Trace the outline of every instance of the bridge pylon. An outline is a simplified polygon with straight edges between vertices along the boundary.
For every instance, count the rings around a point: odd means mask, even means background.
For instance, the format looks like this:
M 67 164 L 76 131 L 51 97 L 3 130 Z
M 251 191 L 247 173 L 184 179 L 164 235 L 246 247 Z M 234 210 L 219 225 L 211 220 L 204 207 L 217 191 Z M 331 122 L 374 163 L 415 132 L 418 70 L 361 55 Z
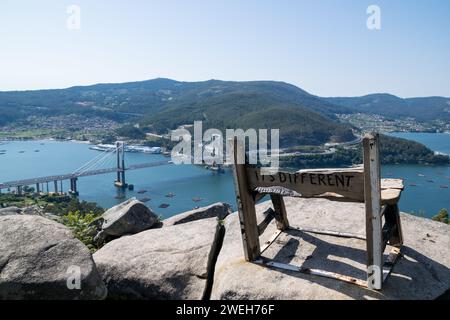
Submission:
M 129 186 L 126 184 L 125 175 L 125 143 L 122 141 L 117 141 L 116 144 L 117 166 L 117 178 L 115 182 L 114 183 L 115 186 L 119 188 L 126 188 Z

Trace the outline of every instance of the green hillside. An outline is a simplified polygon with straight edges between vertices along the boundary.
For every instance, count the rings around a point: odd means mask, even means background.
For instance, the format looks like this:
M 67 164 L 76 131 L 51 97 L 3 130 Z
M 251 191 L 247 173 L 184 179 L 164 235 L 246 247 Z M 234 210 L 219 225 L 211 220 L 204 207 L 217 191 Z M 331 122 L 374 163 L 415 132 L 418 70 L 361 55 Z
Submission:
M 156 133 L 164 133 L 181 125 L 192 124 L 196 120 L 203 120 L 204 129 L 211 128 L 225 129 L 230 128 L 281 129 L 281 143 L 283 147 L 301 144 L 316 145 L 330 141 L 335 142 L 349 141 L 354 138 L 351 127 L 338 121 L 336 114 L 359 112 L 377 114 L 392 118 L 413 117 L 420 121 L 427 121 L 435 119 L 450 119 L 450 99 L 441 97 L 417 98 L 404 99 L 388 94 L 375 94 L 362 97 L 348 98 L 322 98 L 312 95 L 293 85 L 284 82 L 264 81 L 239 82 L 212 80 L 200 82 L 181 82 L 168 79 L 156 79 L 144 81 L 115 84 L 101 84 L 52 90 L 0 92 L 0 126 L 15 124 L 19 127 L 26 127 L 28 120 L 32 128 L 39 127 L 39 120 L 30 120 L 30 116 L 44 117 L 76 115 L 85 120 L 93 117 L 113 120 L 124 125 L 137 123 Z
M 228 128 L 280 129 L 282 146 L 301 144 L 319 144 L 330 141 L 347 141 L 354 138 L 350 128 L 337 123 L 333 111 L 334 106 L 324 102 L 291 85 L 273 82 L 251 82 L 243 83 L 231 82 L 209 81 L 179 97 L 169 102 L 163 111 L 147 117 L 141 122 L 156 132 L 165 132 L 169 129 L 174 129 L 181 125 L 191 124 L 196 120 L 202 120 L 205 128 L 217 128 L 221 130 Z
M 403 99 L 389 94 L 373 94 L 361 97 L 350 97 L 324 98 L 324 100 L 330 103 L 341 106 L 354 112 L 360 112 L 374 114 L 379 114 L 384 116 L 393 118 L 398 117 L 410 117 L 420 121 L 428 121 L 438 119 L 446 119 L 450 120 L 450 98 L 440 97 L 434 97 L 412 98 Z
M 97 116 L 115 120 L 121 122 L 140 122 L 155 132 L 164 133 L 183 124 L 191 124 L 196 120 L 204 120 L 204 129 L 213 127 L 218 129 L 233 128 L 280 128 L 282 137 L 282 146 L 292 145 L 298 143 L 318 144 L 330 141 L 347 141 L 354 138 L 350 128 L 338 123 L 335 116 L 335 106 L 296 87 L 287 83 L 270 81 L 232 82 L 213 80 L 201 82 L 179 82 L 167 79 L 157 79 L 147 81 L 117 84 L 104 84 L 82 87 L 74 87 L 66 89 L 17 92 L 0 92 L 0 116 L 4 124 L 24 120 L 31 115 L 47 116 L 77 114 L 88 117 Z

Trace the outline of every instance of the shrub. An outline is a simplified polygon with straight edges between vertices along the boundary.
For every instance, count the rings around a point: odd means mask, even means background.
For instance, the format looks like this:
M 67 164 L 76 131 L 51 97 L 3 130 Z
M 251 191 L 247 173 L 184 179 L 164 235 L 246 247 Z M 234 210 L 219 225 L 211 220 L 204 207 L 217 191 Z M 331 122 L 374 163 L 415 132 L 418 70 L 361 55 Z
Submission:
M 447 210 L 445 209 L 441 209 L 439 213 L 435 216 L 432 219 L 432 220 L 448 224 L 450 224 L 449 218 L 449 214 Z
M 98 218 L 98 215 L 91 212 L 86 214 L 84 214 L 77 210 L 77 211 L 67 213 L 67 214 L 61 217 L 61 223 L 71 229 L 75 237 L 85 244 L 93 254 L 97 249 L 93 241 L 93 239 L 96 233 L 96 226 L 92 222 Z

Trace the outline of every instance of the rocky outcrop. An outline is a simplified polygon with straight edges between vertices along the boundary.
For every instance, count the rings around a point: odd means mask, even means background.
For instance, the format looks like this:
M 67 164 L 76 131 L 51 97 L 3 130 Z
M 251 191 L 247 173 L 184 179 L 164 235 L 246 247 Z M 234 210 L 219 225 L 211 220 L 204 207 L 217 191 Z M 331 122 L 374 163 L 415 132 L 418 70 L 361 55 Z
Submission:
M 98 273 L 89 250 L 79 241 L 73 237 L 71 231 L 62 225 L 40 216 L 32 215 L 9 215 L 0 217 L 0 299 L 102 299 L 106 297 L 107 291 Z
M 31 205 L 33 206 L 29 206 L 20 208 L 13 206 L 4 208 L 0 208 L 0 216 L 13 215 L 38 215 L 55 221 L 59 221 L 60 217 L 54 214 L 46 212 L 44 212 L 43 208 L 37 205 Z
M 159 228 L 156 217 L 145 205 L 133 199 L 109 210 L 94 224 L 119 238 L 110 242 L 95 253 L 93 259 L 86 247 L 72 236 L 71 231 L 59 224 L 37 215 L 18 213 L 16 208 L 0 211 L 0 299 L 102 299 L 108 290 L 108 298 L 115 299 L 319 299 L 447 299 L 450 286 L 450 226 L 440 223 L 406 214 L 401 216 L 405 243 L 402 250 L 403 256 L 395 266 L 391 275 L 380 293 L 337 280 L 285 270 L 267 268 L 245 261 L 238 214 L 229 214 L 230 206 L 220 203 L 181 214 L 163 221 L 163 227 Z M 334 237 L 290 229 L 282 234 L 262 255 L 277 261 L 307 268 L 330 271 L 366 280 L 365 256 L 365 240 Z M 325 229 L 361 234 L 365 234 L 365 221 L 364 204 L 332 202 L 324 199 L 285 198 L 290 225 L 304 228 Z M 81 289 L 72 290 L 67 288 L 68 269 L 79 265 L 81 273 Z M 262 245 L 276 232 L 275 222 L 271 222 L 261 237 Z M 266 210 L 272 205 L 269 201 L 257 206 L 258 221 L 262 221 Z
M 228 215 L 232 213 L 231 207 L 228 203 L 219 202 L 206 207 L 204 207 L 185 212 L 166 219 L 162 222 L 164 227 L 190 222 L 203 219 L 215 217 L 221 220 L 225 219 Z
M 0 208 L 0 216 L 12 215 L 21 214 L 22 212 L 22 210 L 21 209 L 17 207 L 11 206 L 12 207 Z
M 219 225 L 216 217 L 169 227 L 148 230 L 135 235 L 122 237 L 109 243 L 94 254 L 94 259 L 108 289 L 109 293 L 108 298 L 117 299 L 188 299 L 197 300 L 209 297 L 214 266 L 223 235 L 223 227 Z
M 395 266 L 393 272 L 381 292 L 372 291 L 355 285 L 331 279 L 284 270 L 267 268 L 245 261 L 243 251 L 238 215 L 232 214 L 225 219 L 226 233 L 216 266 L 211 299 L 393 299 L 435 299 L 443 295 L 450 287 L 450 227 L 444 224 L 402 213 L 402 223 L 404 238 L 403 256 Z M 263 254 L 264 257 L 273 258 L 280 262 L 337 272 L 365 280 L 366 275 L 365 262 L 365 240 L 339 238 L 297 231 L 290 231 L 282 234 Z M 321 228 L 361 234 L 365 233 L 364 204 L 333 202 L 321 199 L 303 199 L 285 198 L 286 206 L 291 225 L 307 228 Z M 273 222 L 260 239 L 262 244 L 276 231 Z M 262 219 L 262 213 L 270 206 L 267 202 L 258 206 L 259 219 Z
M 132 198 L 124 202 L 107 210 L 102 216 L 101 219 L 95 221 L 96 225 L 102 224 L 101 225 L 99 232 L 95 237 L 95 242 L 99 244 L 103 243 L 109 238 L 107 237 L 116 238 L 125 235 L 135 234 L 151 228 L 158 223 L 158 217 L 144 204 L 134 198 Z

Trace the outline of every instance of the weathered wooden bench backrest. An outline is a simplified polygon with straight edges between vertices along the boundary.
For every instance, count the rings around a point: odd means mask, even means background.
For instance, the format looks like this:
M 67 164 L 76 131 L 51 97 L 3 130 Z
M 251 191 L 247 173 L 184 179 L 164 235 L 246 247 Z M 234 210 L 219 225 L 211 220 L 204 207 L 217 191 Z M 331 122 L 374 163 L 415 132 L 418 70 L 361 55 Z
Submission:
M 292 173 L 280 171 L 274 174 L 268 175 L 261 174 L 261 168 L 255 168 L 246 166 L 246 174 L 250 191 L 261 193 L 277 193 L 276 188 L 279 188 L 279 194 L 283 193 L 305 197 L 314 197 L 323 195 L 336 196 L 336 200 L 343 199 L 354 201 L 364 202 L 364 173 L 362 169 L 332 169 L 300 171 Z
M 230 142 L 234 162 L 233 169 L 238 209 L 241 226 L 245 257 L 247 261 L 254 261 L 258 260 L 262 252 L 259 241 L 259 237 L 264 231 L 272 219 L 276 220 L 277 226 L 280 231 L 290 228 L 284 203 L 283 196 L 306 197 L 321 197 L 336 201 L 343 201 L 364 202 L 366 210 L 366 232 L 368 276 L 367 287 L 380 290 L 383 279 L 383 253 L 388 242 L 398 246 L 402 244 L 402 239 L 399 213 L 397 203 L 401 190 L 395 189 L 396 196 L 391 201 L 382 212 L 382 194 L 380 172 L 379 147 L 379 138 L 378 134 L 365 135 L 363 142 L 363 167 L 343 169 L 330 169 L 304 170 L 294 173 L 279 171 L 272 174 L 263 174 L 262 169 L 243 163 L 238 163 L 238 159 L 245 159 L 245 146 L 243 141 L 236 138 Z M 257 224 L 255 205 L 264 195 L 270 195 L 274 209 L 259 225 Z M 382 226 L 382 218 L 385 214 L 386 225 Z M 343 276 L 335 276 L 342 280 Z

